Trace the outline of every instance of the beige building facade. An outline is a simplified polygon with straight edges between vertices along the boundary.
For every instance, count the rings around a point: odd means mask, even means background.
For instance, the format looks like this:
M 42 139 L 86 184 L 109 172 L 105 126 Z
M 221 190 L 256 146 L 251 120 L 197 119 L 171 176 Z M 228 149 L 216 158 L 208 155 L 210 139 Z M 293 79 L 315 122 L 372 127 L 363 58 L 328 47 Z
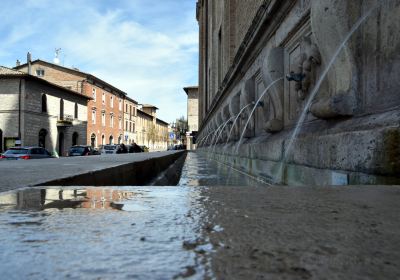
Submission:
M 0 150 L 3 151 L 15 145 L 28 146 L 40 146 L 45 148 L 50 152 L 56 152 L 61 156 L 67 155 L 68 149 L 73 145 L 86 144 L 87 140 L 87 105 L 90 99 L 86 96 L 26 73 L 0 66 L 0 95 L 1 99 L 0 108 Z
M 188 130 L 186 134 L 186 145 L 188 150 L 193 150 L 197 147 L 195 141 L 199 125 L 199 103 L 198 86 L 193 86 L 191 87 L 185 87 L 184 90 L 187 95 L 187 114 Z
M 137 137 L 136 123 L 137 115 L 137 110 L 138 102 L 126 96 L 124 99 L 124 135 L 123 143 L 127 144 L 131 145 L 130 144 L 134 143 Z

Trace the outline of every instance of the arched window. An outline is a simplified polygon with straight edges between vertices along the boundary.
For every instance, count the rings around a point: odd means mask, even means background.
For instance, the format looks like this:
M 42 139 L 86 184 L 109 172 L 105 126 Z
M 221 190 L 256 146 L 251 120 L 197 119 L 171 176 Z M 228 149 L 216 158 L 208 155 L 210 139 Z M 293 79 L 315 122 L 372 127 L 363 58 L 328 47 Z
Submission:
M 77 119 L 78 119 L 78 105 L 79 104 L 75 103 L 74 118 Z
M 106 136 L 102 135 L 102 145 L 105 145 L 105 137 Z
M 64 118 L 64 100 L 62 99 L 60 99 L 60 119 L 63 120 Z
M 38 142 L 38 146 L 41 147 L 46 148 L 46 142 L 47 130 L 45 129 L 41 129 L 39 132 Z
M 91 135 L 91 139 L 90 137 L 91 141 L 91 147 L 94 148 L 95 148 L 96 144 L 96 136 L 93 132 Z
M 46 94 L 43 94 L 42 97 L 41 103 L 42 101 L 41 112 L 43 113 L 47 113 L 47 98 Z
M 72 136 L 72 144 L 73 146 L 78 145 L 78 133 L 76 132 L 74 132 Z
M 111 134 L 109 138 L 109 143 L 110 145 L 113 144 L 113 137 Z

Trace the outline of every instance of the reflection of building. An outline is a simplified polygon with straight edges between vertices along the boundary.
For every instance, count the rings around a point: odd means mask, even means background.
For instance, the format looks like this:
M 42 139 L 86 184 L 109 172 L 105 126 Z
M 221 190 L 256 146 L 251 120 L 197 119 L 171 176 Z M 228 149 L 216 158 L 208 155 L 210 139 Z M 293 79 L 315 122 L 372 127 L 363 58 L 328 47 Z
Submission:
M 199 120 L 199 110 L 198 103 L 199 99 L 198 94 L 198 87 L 196 86 L 194 87 L 185 87 L 184 89 L 187 95 L 187 114 L 188 130 L 186 133 L 187 142 L 186 140 L 187 150 L 191 150 L 195 149 L 196 144 L 194 140 L 196 136 L 198 130 Z
M 9 193 L 0 194 L 0 205 L 12 205 L 19 209 L 39 209 L 56 208 L 60 209 L 65 208 L 100 208 L 107 209 L 112 208 L 117 209 L 121 209 L 123 205 L 123 201 L 131 198 L 134 196 L 134 192 L 129 191 L 117 190 L 102 188 L 74 189 L 50 188 L 45 189 L 31 188 Z
M 90 98 L 75 91 L 65 88 L 29 74 L 0 66 L 0 151 L 16 145 L 19 138 L 21 146 L 41 146 L 46 148 L 51 152 L 56 151 L 61 155 L 65 155 L 68 148 L 74 144 L 85 144 L 87 139 L 86 137 L 87 123 L 87 103 Z

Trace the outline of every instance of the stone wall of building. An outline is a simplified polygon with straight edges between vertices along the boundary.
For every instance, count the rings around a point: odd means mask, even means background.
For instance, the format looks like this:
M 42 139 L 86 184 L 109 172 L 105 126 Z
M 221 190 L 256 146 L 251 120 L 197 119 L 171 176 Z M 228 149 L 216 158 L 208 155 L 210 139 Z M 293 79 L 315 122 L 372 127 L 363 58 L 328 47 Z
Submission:
M 19 88 L 20 80 L 22 81 L 21 86 L 21 145 L 26 146 L 39 146 L 39 134 L 41 130 L 46 130 L 45 143 L 45 147 L 50 151 L 59 151 L 62 155 L 66 155 L 69 147 L 72 146 L 72 137 L 73 133 L 77 133 L 77 144 L 86 144 L 87 114 L 87 98 L 72 92 L 65 90 L 28 78 L 9 78 L 7 79 L 0 79 L 0 95 L 4 101 L 0 105 L 0 128 L 3 132 L 2 141 L 4 144 L 8 138 L 13 138 L 15 145 L 15 141 L 19 136 L 18 130 L 19 124 L 19 120 L 18 116 L 19 112 Z M 63 100 L 64 108 L 64 117 L 70 116 L 72 122 L 69 126 L 61 127 L 58 123 L 60 119 L 60 100 Z M 63 149 L 59 150 L 59 141 L 60 133 L 64 133 L 64 142 Z M 46 102 L 42 103 L 44 95 Z M 41 107 L 44 103 L 45 107 Z M 75 112 L 77 115 L 75 119 Z
M 199 73 L 200 139 L 204 147 L 227 142 L 231 143 L 215 150 L 225 152 L 215 156 L 253 175 L 267 180 L 294 184 L 387 183 L 400 181 L 400 131 L 398 122 L 400 99 L 398 95 L 400 67 L 400 33 L 394 31 L 400 28 L 400 22 L 396 19 L 400 14 L 400 4 L 396 0 L 378 1 L 335 1 L 325 0 L 255 1 L 222 1 L 218 4 L 207 1 L 199 1 L 197 14 L 200 28 L 200 58 Z M 367 16 L 331 64 L 333 56 L 354 25 L 365 16 Z M 224 128 L 219 143 L 211 143 L 211 134 Z M 226 59 L 226 46 L 230 46 L 235 42 L 233 59 Z M 247 121 L 253 106 L 248 104 L 260 100 L 251 118 Z M 236 123 L 224 123 L 237 115 L 242 112 Z M 300 119 L 300 133 L 292 137 Z M 227 34 L 230 29 L 234 40 Z M 238 141 L 243 136 L 240 147 Z M 228 131 L 232 133 L 228 140 Z

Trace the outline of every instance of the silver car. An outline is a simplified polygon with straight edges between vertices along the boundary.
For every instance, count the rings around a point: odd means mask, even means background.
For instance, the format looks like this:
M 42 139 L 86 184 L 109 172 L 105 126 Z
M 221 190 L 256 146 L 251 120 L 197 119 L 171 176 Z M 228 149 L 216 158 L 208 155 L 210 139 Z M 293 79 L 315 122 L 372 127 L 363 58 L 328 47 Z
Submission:
M 39 147 L 13 147 L 8 150 L 4 153 L 2 154 L 0 158 L 4 159 L 13 160 L 18 160 L 22 159 L 25 160 L 32 159 L 36 159 L 51 158 L 52 156 L 45 148 Z

